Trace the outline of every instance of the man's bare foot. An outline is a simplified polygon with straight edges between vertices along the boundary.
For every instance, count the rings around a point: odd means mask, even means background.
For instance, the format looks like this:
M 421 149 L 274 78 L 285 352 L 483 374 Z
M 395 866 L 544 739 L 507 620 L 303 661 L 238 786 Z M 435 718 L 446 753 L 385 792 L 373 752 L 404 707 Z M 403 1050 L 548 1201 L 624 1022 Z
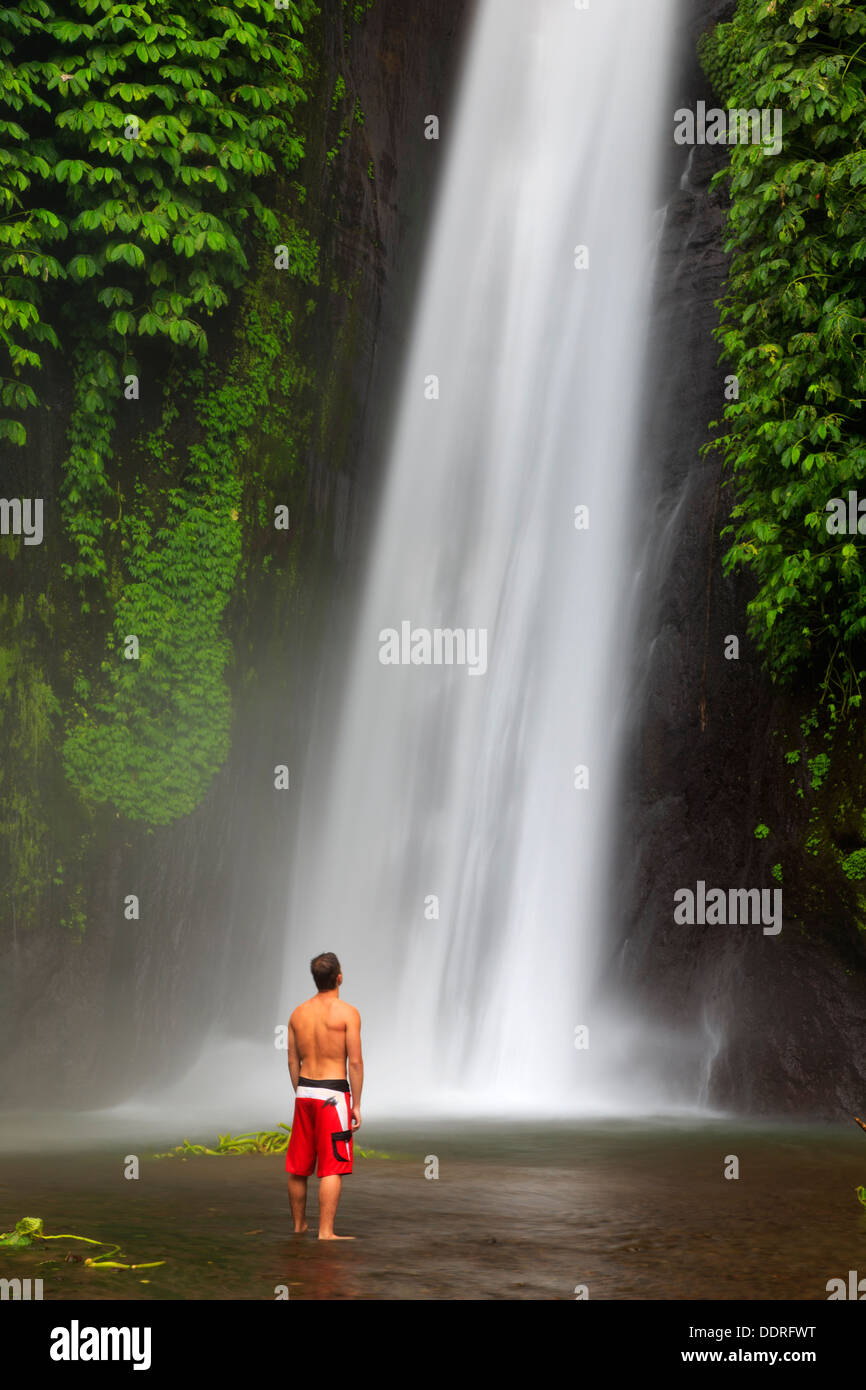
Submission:
M 319 1240 L 351 1240 L 356 1238 L 353 1236 L 341 1236 L 332 1232 L 327 1234 L 320 1233 L 318 1237 Z
M 305 1222 L 301 1227 L 295 1226 L 293 1232 L 295 1234 L 301 1234 L 307 1232 L 308 1228 L 308 1224 Z

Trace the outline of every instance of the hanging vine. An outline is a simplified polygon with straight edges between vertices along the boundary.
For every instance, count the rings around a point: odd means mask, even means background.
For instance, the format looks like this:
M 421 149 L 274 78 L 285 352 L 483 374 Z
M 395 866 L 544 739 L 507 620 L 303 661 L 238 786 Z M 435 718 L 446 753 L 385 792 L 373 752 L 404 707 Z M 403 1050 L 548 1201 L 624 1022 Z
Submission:
M 732 22 L 718 26 L 701 46 L 705 69 L 728 107 L 782 110 L 784 147 L 772 158 L 758 145 L 735 145 L 729 165 L 715 179 L 730 188 L 727 250 L 734 253 L 717 335 L 738 382 L 739 398 L 727 404 L 717 439 L 735 495 L 725 568 L 747 567 L 757 579 L 757 591 L 749 605 L 750 629 L 775 680 L 790 683 L 805 677 L 818 685 L 831 718 L 861 704 L 866 676 L 866 580 L 863 533 L 840 533 L 828 527 L 828 502 L 848 495 L 866 475 L 866 63 L 866 10 L 834 0 L 740 0 Z

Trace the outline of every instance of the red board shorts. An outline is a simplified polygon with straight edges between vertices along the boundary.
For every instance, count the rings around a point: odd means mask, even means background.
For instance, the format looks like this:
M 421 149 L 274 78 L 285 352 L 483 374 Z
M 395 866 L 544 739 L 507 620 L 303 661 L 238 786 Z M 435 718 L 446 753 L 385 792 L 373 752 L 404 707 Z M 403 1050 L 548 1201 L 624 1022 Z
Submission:
M 299 1076 L 296 1094 L 291 1135 L 286 1157 L 286 1171 L 299 1176 L 311 1176 L 318 1159 L 317 1176 L 322 1177 L 352 1173 L 351 1094 L 347 1080 L 315 1080 Z

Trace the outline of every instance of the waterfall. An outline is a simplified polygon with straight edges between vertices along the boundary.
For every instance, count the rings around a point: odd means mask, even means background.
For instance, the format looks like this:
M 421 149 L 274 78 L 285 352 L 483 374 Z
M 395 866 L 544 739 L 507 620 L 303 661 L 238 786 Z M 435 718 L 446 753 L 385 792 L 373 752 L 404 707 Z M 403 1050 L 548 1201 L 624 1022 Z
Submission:
M 343 995 L 362 1010 L 368 1101 L 382 1112 L 466 1108 L 470 1113 L 599 1109 L 637 1104 L 623 1078 L 636 1070 L 642 1036 L 600 983 L 611 932 L 608 886 L 639 537 L 632 482 L 641 463 L 638 416 L 650 294 L 656 176 L 673 117 L 665 105 L 675 0 L 592 0 L 587 10 L 567 0 L 481 0 L 474 20 L 453 126 L 442 122 L 443 170 L 363 586 L 343 667 L 340 716 L 309 751 L 302 784 L 301 828 L 291 863 L 284 989 L 289 1007 L 312 991 L 308 961 L 317 951 L 336 950 L 344 969 Z M 395 653 L 416 652 L 415 664 L 383 664 L 390 629 Z

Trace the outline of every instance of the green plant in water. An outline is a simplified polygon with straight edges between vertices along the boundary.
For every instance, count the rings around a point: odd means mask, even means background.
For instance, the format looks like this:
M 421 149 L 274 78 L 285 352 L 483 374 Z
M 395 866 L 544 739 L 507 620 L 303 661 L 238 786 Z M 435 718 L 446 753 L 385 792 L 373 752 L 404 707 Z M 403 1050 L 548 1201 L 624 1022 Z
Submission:
M 27 1248 L 38 1242 L 54 1240 L 76 1241 L 95 1246 L 107 1246 L 109 1243 L 73 1234 L 45 1235 L 43 1228 L 43 1219 L 33 1217 L 26 1217 L 18 1221 L 12 1232 L 0 1234 L 0 1247 L 13 1248 Z M 104 1254 L 97 1258 L 89 1257 L 83 1260 L 83 1265 L 97 1269 L 106 1268 L 133 1270 L 160 1267 L 165 1261 L 131 1264 L 122 1263 L 112 1260 L 111 1256 L 119 1252 L 121 1247 L 115 1244 Z
M 281 1122 L 276 1130 L 254 1132 L 233 1136 L 229 1133 L 218 1136 L 218 1145 L 214 1148 L 199 1144 L 191 1144 L 189 1140 L 185 1139 L 173 1149 L 165 1153 L 153 1154 L 154 1158 L 174 1157 L 179 1156 L 184 1159 L 189 1157 L 203 1155 L 220 1156 L 228 1154 L 255 1153 L 283 1153 L 287 1150 L 291 1131 L 291 1127 Z
M 217 1146 L 211 1147 L 200 1144 L 192 1144 L 187 1138 L 168 1152 L 153 1155 L 154 1158 L 179 1157 L 183 1160 L 192 1157 L 205 1155 L 214 1156 L 255 1153 L 264 1154 L 279 1154 L 287 1151 L 292 1128 L 281 1121 L 277 1130 L 253 1132 L 236 1136 L 229 1134 L 219 1136 Z M 355 1146 L 354 1153 L 363 1158 L 375 1157 L 387 1158 L 391 1155 L 370 1149 L 365 1150 Z
M 856 1195 L 861 1204 L 866 1208 L 866 1186 L 861 1185 L 855 1188 Z
M 862 1186 L 858 1186 L 855 1190 L 857 1196 L 862 1205 L 866 1208 L 866 1187 Z M 853 1121 L 866 1133 L 866 1124 L 863 1120 L 856 1116 L 855 1116 Z

